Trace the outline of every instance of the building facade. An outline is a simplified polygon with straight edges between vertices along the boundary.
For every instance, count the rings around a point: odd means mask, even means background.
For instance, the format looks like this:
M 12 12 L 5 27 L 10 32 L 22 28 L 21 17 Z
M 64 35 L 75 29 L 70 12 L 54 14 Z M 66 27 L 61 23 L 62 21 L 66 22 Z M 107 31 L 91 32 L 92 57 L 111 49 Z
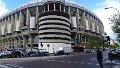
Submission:
M 67 2 L 66 2 L 63 0 L 45 0 L 41 2 L 37 1 L 32 1 L 21 6 L 7 13 L 0 18 L 0 27 L 1 25 L 0 32 L 0 47 L 1 49 L 6 47 L 10 48 L 15 47 L 13 48 L 44 48 L 48 51 L 49 50 L 52 52 L 57 51 L 59 47 L 65 47 L 63 46 L 70 47 L 71 47 L 75 49 L 81 47 L 87 47 L 87 42 L 91 41 L 102 40 L 103 40 L 103 36 L 102 35 L 104 32 L 104 27 L 100 19 L 92 12 L 84 7 L 83 6 Z M 41 43 L 44 46 L 42 47 L 41 47 Z

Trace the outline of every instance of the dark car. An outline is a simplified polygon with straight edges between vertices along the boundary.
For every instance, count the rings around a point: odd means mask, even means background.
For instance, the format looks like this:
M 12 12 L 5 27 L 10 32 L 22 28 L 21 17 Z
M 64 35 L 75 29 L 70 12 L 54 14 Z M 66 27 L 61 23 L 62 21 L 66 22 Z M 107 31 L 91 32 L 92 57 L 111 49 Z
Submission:
M 21 52 L 17 51 L 2 51 L 0 54 L 0 58 L 14 58 L 21 57 Z
M 0 58 L 12 58 L 13 56 L 13 55 L 12 51 L 2 51 L 0 54 Z
M 38 51 L 37 53 L 38 55 L 36 56 L 49 56 L 50 55 L 49 52 L 45 51 L 41 51 L 43 52 Z
M 29 51 L 28 53 L 27 51 L 27 57 L 33 57 L 37 56 L 37 52 L 33 51 Z
M 64 55 L 65 54 L 63 50 L 59 50 L 55 55 Z

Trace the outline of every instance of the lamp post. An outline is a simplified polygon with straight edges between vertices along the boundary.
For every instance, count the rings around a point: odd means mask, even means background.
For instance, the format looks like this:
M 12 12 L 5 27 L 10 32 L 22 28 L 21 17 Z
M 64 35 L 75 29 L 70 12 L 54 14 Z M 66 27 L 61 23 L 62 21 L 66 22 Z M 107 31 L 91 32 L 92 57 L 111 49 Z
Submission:
M 104 9 L 110 9 L 111 8 L 116 10 L 117 11 L 117 15 L 116 15 L 112 18 L 114 19 L 109 18 L 113 23 L 114 21 L 117 25 L 120 24 L 116 22 L 120 22 L 119 20 L 120 18 L 120 13 L 118 9 L 113 7 L 108 7 Z M 117 16 L 117 19 L 116 17 Z
M 116 10 L 117 11 L 117 15 L 116 15 L 111 18 L 109 18 L 112 23 L 114 23 L 115 26 L 116 24 L 118 28 L 120 25 L 119 21 L 120 23 L 120 13 L 118 9 L 113 7 L 108 7 L 104 9 L 110 9 L 111 8 Z M 117 17 L 116 18 L 116 16 L 117 16 Z
M 119 29 L 120 31 L 120 13 L 118 9 L 113 7 L 108 7 L 104 9 L 113 9 L 117 11 L 117 14 L 114 14 L 111 19 L 110 17 L 109 19 L 112 23 L 113 24 L 112 28 L 113 32 L 117 33 L 116 34 L 120 34 Z M 118 36 L 120 35 L 116 35 Z
M 112 8 L 116 10 L 117 10 L 118 14 L 120 14 L 119 10 L 116 8 L 112 7 L 108 7 L 104 9 L 108 9 Z

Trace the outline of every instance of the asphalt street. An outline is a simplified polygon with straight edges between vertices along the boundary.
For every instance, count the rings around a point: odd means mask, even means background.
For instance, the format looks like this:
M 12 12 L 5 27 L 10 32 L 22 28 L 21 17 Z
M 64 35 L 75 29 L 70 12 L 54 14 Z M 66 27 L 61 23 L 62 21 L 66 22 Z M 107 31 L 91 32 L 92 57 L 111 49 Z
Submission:
M 79 54 L 67 56 L 57 56 L 53 57 L 55 56 L 43 57 L 36 57 L 28 58 L 12 59 L 5 59 L 7 60 L 3 59 L 3 61 L 1 58 L 0 62 L 1 60 L 0 68 L 99 68 L 99 65 L 96 59 L 96 53 L 86 53 L 88 54 L 84 53 L 81 53 Z M 120 66 L 116 64 L 113 64 L 112 67 L 111 66 L 111 65 L 107 59 L 107 52 L 105 52 L 104 54 L 103 52 L 104 58 L 104 68 L 115 68 L 120 68 Z

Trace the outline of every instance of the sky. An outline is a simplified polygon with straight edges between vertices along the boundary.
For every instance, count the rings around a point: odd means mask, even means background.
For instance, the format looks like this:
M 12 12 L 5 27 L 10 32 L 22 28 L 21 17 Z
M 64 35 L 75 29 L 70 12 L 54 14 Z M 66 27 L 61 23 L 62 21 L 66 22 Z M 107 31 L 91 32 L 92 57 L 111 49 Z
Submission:
M 110 37 L 115 39 L 116 36 L 115 35 L 111 29 L 111 24 L 109 24 L 110 22 L 108 18 L 111 18 L 109 17 L 116 13 L 118 13 L 116 10 L 111 8 L 112 9 L 109 9 L 105 10 L 104 8 L 108 7 L 112 7 L 117 8 L 120 12 L 120 0 L 68 0 L 66 1 L 71 1 L 75 3 L 78 3 L 84 6 L 88 9 L 92 11 L 100 18 L 103 23 L 105 32 L 106 32 L 109 37 L 110 35 Z M 0 0 L 0 16 L 1 16 L 7 12 L 14 9 L 19 6 L 23 4 L 29 2 L 27 1 L 32 1 L 30 0 Z

